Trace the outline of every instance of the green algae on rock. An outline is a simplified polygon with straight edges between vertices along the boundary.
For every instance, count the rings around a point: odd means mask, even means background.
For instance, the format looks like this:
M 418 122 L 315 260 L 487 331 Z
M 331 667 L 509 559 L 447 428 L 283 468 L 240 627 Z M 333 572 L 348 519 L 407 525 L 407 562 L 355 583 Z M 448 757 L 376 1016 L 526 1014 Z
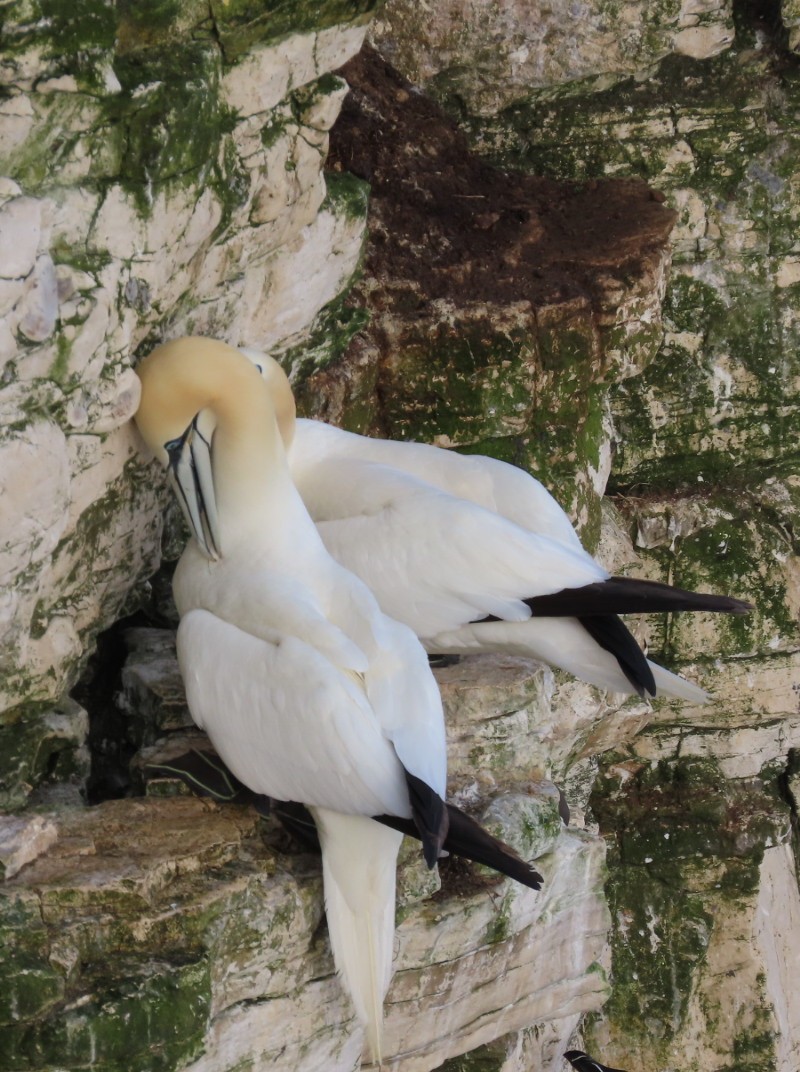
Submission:
M 31 790 L 42 783 L 73 783 L 76 787 L 82 784 L 88 774 L 89 756 L 86 744 L 88 725 L 86 713 L 76 702 L 67 698 L 60 705 L 30 704 L 4 712 L 0 721 L 0 810 L 13 810 L 24 805 Z
M 602 775 L 594 791 L 593 806 L 602 826 L 613 839 L 607 887 L 612 914 L 613 982 L 611 998 L 600 1016 L 589 1021 L 589 1038 L 597 1038 L 597 1048 L 639 1056 L 643 1069 L 656 1067 L 679 1048 L 690 1044 L 693 1033 L 702 1029 L 705 1049 L 715 1054 L 718 1061 L 736 1061 L 744 1038 L 766 1032 L 765 1044 L 747 1067 L 765 1071 L 774 1067 L 774 1014 L 746 934 L 756 913 L 764 852 L 785 839 L 790 815 L 774 778 L 728 781 L 713 760 L 671 758 L 652 766 L 628 756 L 605 756 Z M 752 1001 L 726 1001 L 745 977 L 753 988 Z M 718 978 L 723 967 L 738 980 L 728 988 Z
M 659 354 L 640 377 L 615 386 L 611 397 L 620 440 L 613 481 L 620 489 L 643 483 L 666 487 L 726 478 L 742 466 L 797 461 L 797 441 L 789 432 L 796 418 L 797 344 L 796 258 L 792 244 L 799 212 L 795 164 L 800 145 L 795 103 L 799 85 L 796 69 L 766 48 L 759 50 L 741 48 L 704 63 L 678 56 L 667 61 L 648 79 L 568 101 L 519 104 L 492 119 L 466 123 L 479 149 L 498 161 L 583 181 L 606 175 L 639 175 L 662 190 L 680 214 L 675 234 L 674 272 L 664 309 L 666 333 Z
M 357 267 L 361 238 L 356 191 L 330 198 L 317 223 L 326 188 L 321 174 L 330 128 L 346 87 L 331 71 L 359 48 L 371 4 L 338 0 L 312 5 L 220 5 L 154 0 L 138 4 L 83 0 L 69 9 L 53 0 L 32 0 L 4 6 L 0 167 L 0 225 L 3 238 L 0 411 L 3 488 L 12 490 L 9 530 L 0 534 L 0 550 L 13 560 L 9 622 L 3 621 L 5 671 L 0 682 L 0 707 L 59 700 L 79 675 L 98 632 L 121 612 L 129 589 L 142 584 L 157 562 L 163 494 L 157 494 L 139 442 L 127 423 L 139 399 L 132 363 L 164 336 L 194 331 L 220 334 L 235 342 L 268 345 L 283 341 L 271 300 L 303 254 L 301 238 L 316 251 L 317 279 L 312 294 L 292 298 L 293 320 L 284 333 L 297 335 L 344 290 Z M 24 479 L 33 464 L 49 472 L 39 485 Z
M 351 301 L 361 300 L 372 318 L 347 355 L 312 384 L 343 397 L 328 419 L 347 419 L 349 397 L 362 414 L 358 379 L 366 374 L 377 398 L 362 430 L 400 438 L 417 438 L 509 458 L 564 490 L 565 504 L 588 530 L 598 529 L 599 492 L 605 482 L 608 454 L 596 433 L 607 424 L 607 378 L 649 362 L 658 338 L 657 321 L 666 260 L 665 240 L 674 218 L 646 187 L 628 182 L 581 190 L 494 169 L 469 154 L 463 139 L 440 110 L 417 94 L 375 54 L 364 53 L 343 71 L 353 87 L 332 140 L 332 165 L 369 180 L 371 236 L 365 259 L 365 277 Z M 355 378 L 347 371 L 351 362 L 361 370 Z M 558 439 L 553 426 L 565 428 Z

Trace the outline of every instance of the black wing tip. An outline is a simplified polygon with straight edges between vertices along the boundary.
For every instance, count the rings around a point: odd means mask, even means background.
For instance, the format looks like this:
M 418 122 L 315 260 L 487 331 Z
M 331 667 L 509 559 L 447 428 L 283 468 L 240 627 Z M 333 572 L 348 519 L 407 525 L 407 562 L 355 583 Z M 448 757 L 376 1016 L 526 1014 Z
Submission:
M 675 587 L 676 611 L 684 610 L 693 611 L 742 615 L 750 613 L 755 609 L 755 605 L 748 601 L 735 597 L 706 592 L 689 592 Z M 685 608 L 680 605 L 682 598 L 687 602 Z
M 756 609 L 755 604 L 748 601 L 732 597 L 728 597 L 733 605 L 729 613 L 739 615 L 743 615 L 751 613 Z
M 642 698 L 655 697 L 657 689 L 652 668 L 638 643 L 622 620 L 615 614 L 579 616 L 578 621 L 597 644 L 616 659 L 620 669 L 632 688 Z
M 544 879 L 542 875 L 529 866 L 529 874 L 527 878 L 521 874 L 510 876 L 522 884 L 536 891 L 541 890 Z
M 736 597 L 691 591 L 660 582 L 633 577 L 612 576 L 604 580 L 525 599 L 533 614 L 540 617 L 581 617 L 591 615 L 693 612 L 744 614 L 754 609 L 752 604 Z
M 435 867 L 440 857 L 447 838 L 450 822 L 449 808 L 436 792 L 421 779 L 403 768 L 409 795 L 413 821 L 421 838 L 424 858 L 430 871 Z
M 478 822 L 453 804 L 447 804 L 450 820 L 450 828 L 445 847 L 448 851 L 488 867 L 532 889 L 540 891 L 544 878 L 510 846 L 484 829 Z
M 485 830 L 480 824 L 454 805 L 446 804 L 450 827 L 442 847 L 448 854 L 483 865 L 532 889 L 539 890 L 544 880 L 540 874 L 512 848 Z M 375 820 L 418 840 L 422 840 L 422 835 L 415 820 L 390 815 L 372 816 Z
M 674 607 L 665 606 L 663 610 L 698 612 L 727 613 L 740 615 L 752 612 L 756 608 L 751 602 L 736 597 L 708 592 L 688 590 L 661 582 L 614 575 L 603 584 L 610 588 L 622 586 L 646 599 L 652 595 L 657 599 L 661 594 L 667 602 L 674 602 Z
M 575 1050 L 571 1050 L 564 1053 L 563 1057 L 569 1061 L 579 1072 L 624 1072 L 624 1070 L 612 1068 L 601 1063 L 594 1058 L 583 1051 Z

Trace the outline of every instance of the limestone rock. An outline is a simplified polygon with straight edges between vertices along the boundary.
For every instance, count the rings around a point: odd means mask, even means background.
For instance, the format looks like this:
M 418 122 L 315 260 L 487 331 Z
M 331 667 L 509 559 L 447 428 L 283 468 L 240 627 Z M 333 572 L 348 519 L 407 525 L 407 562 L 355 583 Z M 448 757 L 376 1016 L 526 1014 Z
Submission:
M 711 57 L 730 46 L 733 40 L 732 4 L 726 0 L 682 0 L 681 4 L 645 3 L 639 2 L 611 5 L 594 0 L 536 3 L 508 0 L 489 5 L 478 0 L 451 0 L 426 7 L 425 18 L 419 18 L 419 7 L 410 0 L 389 0 L 370 31 L 370 39 L 411 81 L 445 100 L 458 100 L 467 111 L 478 116 L 494 115 L 535 93 L 546 97 L 604 89 L 630 74 L 643 74 L 674 50 L 698 59 Z
M 603 829 L 615 812 L 619 858 L 612 853 L 609 889 L 614 926 L 613 942 L 615 985 L 609 1006 L 591 1027 L 591 1047 L 617 1063 L 636 1060 L 647 1072 L 660 1067 L 670 1054 L 683 1053 L 709 1067 L 748 1056 L 756 1067 L 791 1068 L 791 1063 L 773 1064 L 779 1052 L 795 1053 L 797 1040 L 780 987 L 796 961 L 779 919 L 765 920 L 762 906 L 775 895 L 762 881 L 794 866 L 785 846 L 791 817 L 765 767 L 760 777 L 727 782 L 713 760 L 684 759 L 675 748 L 657 765 L 632 758 L 607 766 L 607 781 L 593 799 Z M 795 910 L 796 887 L 785 908 L 790 917 Z M 744 983 L 750 996 L 746 1003 L 738 999 Z
M 426 900 L 439 892 L 441 888 L 441 880 L 438 867 L 429 870 L 419 851 L 419 843 L 407 837 L 402 841 L 397 867 L 397 887 L 396 900 L 398 921 L 406 916 L 406 907 Z
M 124 636 L 130 652 L 122 671 L 121 708 L 136 718 L 140 739 L 150 744 L 163 733 L 193 725 L 187 707 L 183 685 L 176 659 L 174 632 L 147 628 L 129 629 Z
M 784 480 L 769 476 L 766 483 L 738 487 L 735 491 L 713 490 L 681 500 L 650 495 L 629 502 L 620 499 L 620 508 L 637 545 L 629 571 L 658 578 L 669 576 L 671 581 L 687 589 L 723 592 L 751 600 L 754 610 L 746 615 L 679 614 L 652 624 L 647 635 L 653 650 L 669 650 L 673 659 L 684 661 L 704 652 L 713 657 L 749 658 L 796 651 L 800 648 L 798 592 L 800 577 L 795 543 L 791 535 L 795 527 L 797 477 L 791 476 Z
M 340 198 L 328 198 L 322 173 L 328 136 L 344 95 L 345 85 L 329 72 L 359 50 L 367 19 L 360 5 L 325 4 L 275 20 L 215 3 L 213 19 L 204 5 L 188 2 L 172 8 L 156 23 L 130 8 L 37 19 L 19 4 L 5 18 L 0 173 L 11 176 L 0 183 L 0 406 L 3 506 L 0 537 L 3 667 L 0 685 L 0 720 L 16 722 L 23 703 L 56 701 L 73 685 L 99 630 L 109 625 L 132 590 L 155 570 L 160 557 L 161 512 L 166 496 L 129 422 L 138 402 L 135 359 L 160 339 L 195 331 L 254 346 L 300 345 L 323 308 L 346 289 L 359 260 L 363 231 L 363 203 L 342 214 Z
M 519 658 L 488 655 L 461 659 L 456 665 L 435 671 L 445 708 L 448 752 L 448 782 L 451 792 L 467 796 L 476 789 L 484 791 L 497 785 L 497 780 L 528 780 L 548 772 L 546 748 L 534 730 L 550 713 L 550 671 L 537 663 Z
M 790 463 L 794 455 L 788 431 L 797 405 L 796 335 L 798 312 L 792 276 L 792 235 L 798 214 L 797 186 L 791 161 L 798 150 L 798 132 L 791 103 L 797 90 L 792 80 L 781 84 L 773 46 L 759 26 L 755 37 L 765 47 L 750 49 L 743 31 L 741 44 L 707 65 L 675 57 L 644 83 L 627 85 L 559 105 L 541 102 L 469 128 L 480 149 L 513 165 L 588 182 L 601 176 L 639 174 L 658 187 L 677 210 L 673 277 L 664 308 L 666 334 L 659 353 L 640 377 L 620 383 L 612 393 L 616 450 L 611 489 L 695 487 L 701 492 L 741 468 L 743 458 L 749 467 Z M 769 86 L 780 85 L 783 103 L 775 110 Z M 774 141 L 766 130 L 782 131 Z
M 761 960 L 766 969 L 764 983 L 765 999 L 771 1005 L 778 1036 L 776 1048 L 776 1067 L 788 1070 L 795 1066 L 800 1058 L 800 1010 L 792 995 L 796 994 L 799 981 L 797 959 L 787 955 L 787 936 L 794 935 L 800 931 L 800 898 L 798 894 L 796 861 L 790 844 L 766 849 L 761 866 L 759 888 L 760 893 L 753 921 L 753 938 L 761 954 Z
M 34 198 L 21 196 L 5 202 L 0 211 L 0 262 L 3 279 L 26 278 L 33 269 L 41 237 L 41 203 Z
M 130 1069 L 143 1069 L 155 1049 L 172 1068 L 215 1069 L 245 1060 L 264 1063 L 280 1058 L 296 1069 L 356 1069 L 362 1043 L 318 928 L 322 912 L 319 865 L 309 858 L 272 849 L 258 837 L 254 812 L 179 797 L 108 802 L 96 808 L 60 812 L 58 843 L 0 890 L 0 920 L 15 933 L 25 912 L 39 904 L 38 924 L 25 932 L 23 946 L 5 954 L 1 1008 L 11 1010 L 0 1029 L 0 1051 L 11 1066 L 56 1040 L 61 1062 L 82 1063 L 91 1049 L 94 1061 L 111 1067 L 125 1058 Z M 480 880 L 470 891 L 463 873 L 444 874 L 444 889 L 431 900 L 432 889 L 412 885 L 408 864 L 401 871 L 401 905 L 395 978 L 387 1002 L 387 1052 L 396 1053 L 389 1067 L 431 1070 L 447 1058 L 534 1022 L 570 1017 L 573 1027 L 581 1010 L 597 1007 L 606 989 L 595 964 L 603 955 L 607 917 L 600 889 L 603 843 L 578 832 L 559 835 L 539 864 L 546 876 L 546 894 Z M 581 939 L 574 941 L 578 919 Z
M 548 782 L 535 785 L 529 785 L 525 794 L 510 794 L 496 797 L 481 814 L 481 823 L 493 834 L 512 846 L 524 859 L 532 861 L 553 850 L 560 836 L 563 824 L 559 811 L 559 793 L 556 787 Z
M 668 258 L 664 243 L 673 218 L 646 188 L 628 184 L 565 191 L 533 177 L 499 171 L 472 155 L 451 121 L 373 53 L 365 51 L 343 71 L 353 88 L 333 135 L 332 165 L 371 181 L 371 236 L 365 259 L 367 277 L 357 297 L 372 317 L 343 359 L 297 383 L 303 411 L 363 432 L 418 439 L 515 460 L 563 491 L 564 504 L 593 540 L 597 529 L 599 498 L 608 474 L 610 451 L 606 435 L 589 436 L 588 427 L 610 430 L 606 390 L 597 382 L 610 367 L 625 377 L 647 362 L 657 342 L 660 304 Z M 546 411 L 548 428 L 538 429 Z
M 55 824 L 42 816 L 38 815 L 27 818 L 5 816 L 0 818 L 0 871 L 4 879 L 10 879 L 26 865 L 48 850 L 57 839 L 57 829 Z
M 780 15 L 783 26 L 788 30 L 789 46 L 793 51 L 797 51 L 800 40 L 800 4 L 795 0 L 782 0 L 780 7 Z
M 62 789 L 71 786 L 77 791 L 83 784 L 89 772 L 90 761 L 86 741 L 88 730 L 87 712 L 74 700 L 67 698 L 57 705 L 29 705 L 15 712 L 16 718 L 0 724 L 0 807 L 7 809 L 21 807 L 34 787 L 60 785 Z
M 565 721 L 567 793 L 610 840 L 609 889 L 613 917 L 612 998 L 600 1017 L 589 1019 L 586 1048 L 621 1068 L 716 1068 L 747 1064 L 760 1070 L 794 1069 L 798 1034 L 783 996 L 797 941 L 780 922 L 755 942 L 774 866 L 779 889 L 785 889 L 792 864 L 784 845 L 798 731 L 796 482 L 797 332 L 798 317 L 794 238 L 798 213 L 796 79 L 784 77 L 785 43 L 778 22 L 739 8 L 736 43 L 708 60 L 691 55 L 724 45 L 730 16 L 717 5 L 685 5 L 670 31 L 672 54 L 644 78 L 604 86 L 596 80 L 519 92 L 513 106 L 495 114 L 490 81 L 480 116 L 477 87 L 458 117 L 474 148 L 499 164 L 584 184 L 619 175 L 647 178 L 677 211 L 672 278 L 664 300 L 664 339 L 640 375 L 617 382 L 610 395 L 613 511 L 605 506 L 598 547 L 604 563 L 613 570 L 751 598 L 756 610 L 742 619 L 683 614 L 631 623 L 651 655 L 710 690 L 713 703 L 696 709 L 674 704 L 646 706 L 633 701 L 588 720 L 591 696 L 557 676 L 552 704 Z M 449 102 L 482 68 L 478 65 L 436 83 L 436 92 Z M 684 804 L 665 815 L 665 801 L 682 791 Z M 794 34 L 793 5 L 782 4 L 783 19 Z M 617 811 L 610 808 L 606 793 L 626 799 Z M 647 847 L 632 861 L 636 832 Z M 785 901 L 793 906 L 797 887 L 791 885 Z
M 20 310 L 21 316 L 18 327 L 19 332 L 30 342 L 42 342 L 52 334 L 55 328 L 58 311 L 58 297 L 57 282 L 54 264 L 49 254 L 38 257 L 30 278 L 26 281 L 27 289 L 22 301 Z
M 2 626 L 4 673 L 0 690 L 3 694 L 3 707 L 9 707 L 20 694 L 12 683 L 23 674 L 25 661 L 23 653 L 29 641 L 30 629 L 38 598 L 38 574 L 47 567 L 65 527 L 70 483 L 63 432 L 51 422 L 38 420 L 21 432 L 12 433 L 0 445 L 4 527 L 0 547 L 0 576 L 2 580 Z M 36 481 L 30 479 L 33 470 L 42 474 Z M 24 688 L 21 694 L 25 699 L 31 694 Z

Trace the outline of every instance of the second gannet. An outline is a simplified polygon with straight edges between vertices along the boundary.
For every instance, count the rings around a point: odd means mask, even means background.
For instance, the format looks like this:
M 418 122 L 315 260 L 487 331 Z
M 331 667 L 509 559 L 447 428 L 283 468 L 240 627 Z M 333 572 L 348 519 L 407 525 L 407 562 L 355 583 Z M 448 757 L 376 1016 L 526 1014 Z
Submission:
M 296 419 L 291 388 L 281 366 L 269 356 L 244 349 L 270 387 L 296 485 L 332 556 L 367 582 L 385 613 L 411 627 L 431 654 L 459 654 L 490 651 L 533 657 L 564 669 L 583 680 L 615 692 L 673 696 L 701 704 L 708 696 L 702 689 L 647 659 L 618 614 L 685 610 L 745 613 L 751 605 L 726 596 L 690 592 L 657 582 L 610 576 L 583 548 L 566 514 L 540 482 L 517 468 L 493 459 L 462 455 L 424 444 L 388 441 L 359 436 L 320 422 Z

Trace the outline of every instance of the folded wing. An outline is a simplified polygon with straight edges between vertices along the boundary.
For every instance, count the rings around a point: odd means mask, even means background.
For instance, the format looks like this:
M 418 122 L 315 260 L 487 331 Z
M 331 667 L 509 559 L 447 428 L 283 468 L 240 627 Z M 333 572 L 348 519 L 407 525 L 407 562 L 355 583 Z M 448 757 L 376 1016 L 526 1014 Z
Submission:
M 178 657 L 193 718 L 206 731 L 224 763 L 255 793 L 367 816 L 385 812 L 410 816 L 402 765 L 359 684 L 337 670 L 312 647 L 295 637 L 287 637 L 276 644 L 256 638 L 205 610 L 192 610 L 181 619 L 177 641 Z

